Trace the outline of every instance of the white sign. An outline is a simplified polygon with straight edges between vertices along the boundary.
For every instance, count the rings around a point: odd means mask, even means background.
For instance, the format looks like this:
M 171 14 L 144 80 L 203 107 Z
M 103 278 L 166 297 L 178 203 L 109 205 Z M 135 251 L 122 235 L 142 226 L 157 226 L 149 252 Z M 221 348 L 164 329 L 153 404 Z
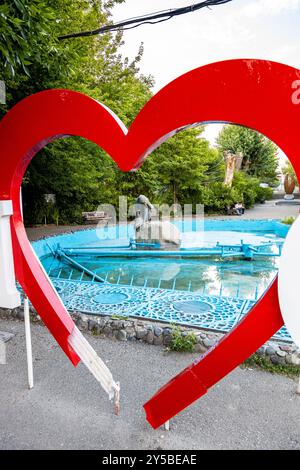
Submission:
M 288 233 L 282 250 L 282 254 L 280 259 L 278 279 L 278 292 L 281 311 L 285 324 L 294 342 L 300 347 L 300 264 L 300 218 L 298 217 L 291 227 Z

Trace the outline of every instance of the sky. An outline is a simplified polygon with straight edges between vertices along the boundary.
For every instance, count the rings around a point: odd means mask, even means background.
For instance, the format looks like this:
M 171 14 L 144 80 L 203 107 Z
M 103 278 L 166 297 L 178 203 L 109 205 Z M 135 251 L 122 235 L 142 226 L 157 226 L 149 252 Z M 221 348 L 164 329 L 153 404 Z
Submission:
M 125 43 L 122 49 L 122 54 L 132 59 L 137 53 L 140 43 L 144 42 L 144 53 L 140 66 L 141 73 L 147 75 L 152 74 L 155 80 L 154 93 L 173 79 L 194 68 L 217 61 L 236 58 L 255 58 L 272 60 L 285 63 L 300 69 L 300 0 L 232 0 L 232 2 L 180 16 L 156 25 L 144 25 L 135 29 L 124 31 L 124 39 Z M 172 8 L 186 6 L 197 2 L 190 0 L 128 0 L 123 4 L 115 6 L 113 12 L 113 20 L 117 21 L 144 14 Z M 222 126 L 217 124 L 206 127 L 205 136 L 213 144 L 219 131 Z

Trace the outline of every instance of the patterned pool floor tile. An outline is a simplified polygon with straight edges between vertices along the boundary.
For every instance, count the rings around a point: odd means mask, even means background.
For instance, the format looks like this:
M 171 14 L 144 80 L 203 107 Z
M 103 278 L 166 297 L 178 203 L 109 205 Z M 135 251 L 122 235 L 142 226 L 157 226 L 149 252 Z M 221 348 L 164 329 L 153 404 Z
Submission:
M 163 322 L 173 323 L 203 328 L 216 331 L 226 332 L 236 325 L 255 303 L 255 301 L 237 298 L 205 295 L 194 292 L 116 285 L 57 279 L 53 279 L 52 281 L 64 304 L 68 310 L 97 315 L 120 315 L 128 317 L 146 318 Z M 287 341 L 292 341 L 285 327 L 283 327 L 274 337 Z

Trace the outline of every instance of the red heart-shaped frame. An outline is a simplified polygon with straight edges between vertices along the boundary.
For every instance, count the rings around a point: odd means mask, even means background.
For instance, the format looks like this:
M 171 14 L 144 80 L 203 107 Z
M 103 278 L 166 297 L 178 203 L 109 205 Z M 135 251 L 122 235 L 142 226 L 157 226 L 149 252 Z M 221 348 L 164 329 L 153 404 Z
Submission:
M 74 327 L 74 323 L 47 278 L 34 254 L 26 235 L 20 209 L 20 186 L 28 164 L 35 154 L 50 141 L 72 135 L 80 136 L 94 142 L 106 151 L 124 172 L 139 167 L 145 157 L 163 142 L 179 130 L 195 123 L 218 122 L 239 124 L 257 130 L 273 141 L 288 155 L 296 173 L 300 176 L 300 161 L 298 157 L 300 114 L 300 107 L 293 98 L 296 81 L 300 79 L 300 71 L 282 64 L 259 60 L 232 60 L 212 64 L 194 70 L 185 74 L 169 84 L 154 96 L 139 113 L 128 131 L 113 113 L 100 103 L 82 94 L 66 90 L 50 90 L 38 93 L 23 100 L 10 110 L 0 122 L 0 154 L 1 162 L 0 185 L 0 200 L 13 200 L 13 213 L 11 224 L 15 268 L 17 279 L 48 328 L 74 365 L 79 362 L 79 358 L 69 345 L 68 339 Z M 219 343 L 159 390 L 144 406 L 148 420 L 155 429 L 204 394 L 213 385 L 253 353 L 283 325 L 277 294 L 276 280 L 263 297 L 233 330 L 224 336 Z

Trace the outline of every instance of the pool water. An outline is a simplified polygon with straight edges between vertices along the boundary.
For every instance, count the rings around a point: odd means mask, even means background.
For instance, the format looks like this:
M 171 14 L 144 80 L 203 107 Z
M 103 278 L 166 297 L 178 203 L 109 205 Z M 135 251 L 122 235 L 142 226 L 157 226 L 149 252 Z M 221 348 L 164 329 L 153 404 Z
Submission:
M 140 286 L 165 289 L 172 289 L 195 292 L 207 295 L 218 295 L 248 299 L 257 299 L 267 288 L 277 273 L 279 259 L 275 257 L 265 258 L 266 257 L 256 258 L 250 261 L 244 259 L 211 257 L 207 258 L 188 258 L 172 257 L 168 258 L 148 257 L 98 257 L 94 255 L 88 254 L 73 258 L 82 265 L 113 284 Z M 242 232 L 238 230 L 223 231 L 187 232 L 182 234 L 182 248 L 211 247 L 217 244 L 235 245 L 241 242 L 257 245 L 271 241 L 281 241 L 285 240 L 271 231 L 266 232 L 252 231 Z M 52 256 L 41 259 L 47 272 L 51 268 L 51 275 L 55 277 L 59 271 L 61 277 L 68 278 L 70 271 L 70 267 Z M 121 241 L 117 240 L 102 242 L 98 240 L 88 243 L 84 246 L 112 246 Z M 81 274 L 78 270 L 79 273 L 73 272 L 72 279 L 80 278 Z M 122 239 L 122 243 L 125 247 L 130 239 Z
M 162 322 L 181 324 L 222 332 L 230 331 L 247 313 L 268 287 L 278 272 L 279 257 L 271 256 L 254 256 L 251 260 L 238 256 L 233 257 L 232 252 L 243 243 L 257 247 L 263 245 L 269 255 L 279 253 L 277 246 L 269 242 L 283 242 L 289 227 L 276 220 L 216 220 L 208 219 L 199 227 L 192 221 L 178 226 L 181 233 L 182 251 L 177 254 L 160 257 L 154 252 L 141 253 L 130 248 L 129 243 L 133 235 L 132 227 L 128 230 L 123 226 L 103 228 L 98 231 L 94 229 L 65 234 L 34 242 L 33 246 L 45 269 L 51 277 L 53 284 L 68 310 L 95 315 L 114 315 L 147 319 Z M 285 341 L 292 341 L 286 329 L 283 326 L 275 336 Z M 72 261 L 53 255 L 57 249 L 63 249 Z M 197 248 L 206 250 L 206 256 L 194 256 Z M 98 275 L 107 282 L 99 282 L 90 276 Z M 222 251 L 219 245 L 226 245 L 226 252 Z M 85 273 L 83 268 L 89 270 L 89 274 Z M 190 248 L 192 253 L 185 256 Z

